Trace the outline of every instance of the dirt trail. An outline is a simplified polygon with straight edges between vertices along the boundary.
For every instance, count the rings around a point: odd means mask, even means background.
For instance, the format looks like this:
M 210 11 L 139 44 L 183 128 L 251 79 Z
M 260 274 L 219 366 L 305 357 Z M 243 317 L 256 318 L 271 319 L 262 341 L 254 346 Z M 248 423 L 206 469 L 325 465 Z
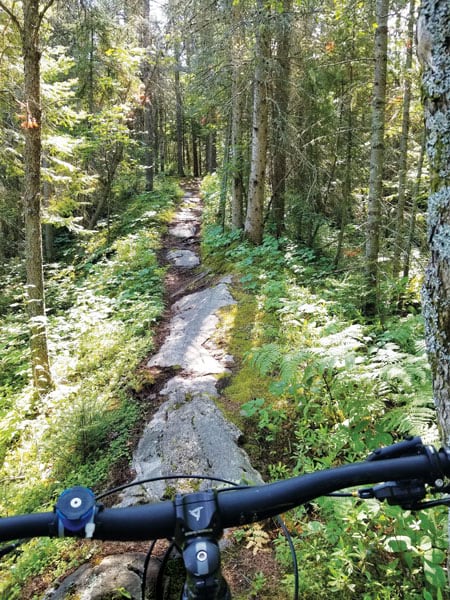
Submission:
M 238 428 L 226 419 L 214 402 L 219 393 L 216 387 L 220 377 L 230 373 L 229 368 L 233 363 L 233 358 L 215 344 L 214 335 L 220 319 L 220 309 L 236 304 L 229 290 L 230 279 L 226 278 L 207 282 L 208 273 L 199 269 L 198 237 L 200 226 L 201 201 L 196 190 L 187 190 L 169 231 L 166 247 L 166 258 L 172 265 L 168 279 L 180 283 L 172 288 L 171 298 L 177 300 L 171 304 L 164 338 L 158 351 L 147 362 L 146 367 L 160 373 L 167 371 L 172 375 L 158 394 L 164 401 L 145 429 L 133 457 L 133 466 L 137 480 L 166 476 L 174 473 L 216 476 L 237 482 L 245 481 L 255 483 L 262 481 L 260 475 L 251 465 L 247 455 L 239 446 L 242 435 Z M 147 501 L 156 501 L 164 496 L 168 486 L 173 486 L 173 481 L 133 487 L 126 491 L 120 504 L 125 506 Z

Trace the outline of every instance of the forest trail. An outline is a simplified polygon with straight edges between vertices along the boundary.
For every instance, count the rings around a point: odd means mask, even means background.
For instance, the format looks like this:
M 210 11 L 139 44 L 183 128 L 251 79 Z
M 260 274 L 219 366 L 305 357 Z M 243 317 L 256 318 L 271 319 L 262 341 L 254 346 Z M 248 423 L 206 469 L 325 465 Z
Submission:
M 155 382 L 147 388 L 142 399 L 156 406 L 144 428 L 133 455 L 132 467 L 136 480 L 175 474 L 193 475 L 198 474 L 235 481 L 262 482 L 261 476 L 252 466 L 246 452 L 239 446 L 242 435 L 239 429 L 227 420 L 215 403 L 219 395 L 217 387 L 221 377 L 228 375 L 234 359 L 214 341 L 214 334 L 220 322 L 220 309 L 233 305 L 235 301 L 231 295 L 229 278 L 218 279 L 201 266 L 199 252 L 202 207 L 197 184 L 193 183 L 184 186 L 184 195 L 163 244 L 162 261 L 170 265 L 166 280 L 168 310 L 158 331 L 159 349 L 147 359 L 143 367 Z M 138 575 L 142 572 L 145 556 L 139 545 L 108 544 L 109 554 L 95 565 L 85 564 L 45 594 L 45 600 L 62 600 L 74 593 L 85 600 L 102 600 L 110 597 L 118 589 L 125 589 L 132 599 L 140 599 L 140 580 Z M 127 506 L 150 501 L 157 502 L 173 485 L 173 481 L 133 486 L 123 493 L 118 505 Z M 180 483 L 175 487 L 182 491 L 186 484 Z M 150 568 L 149 580 L 156 576 Z
M 176 473 L 189 475 L 200 474 L 235 481 L 261 482 L 261 475 L 251 466 L 248 456 L 239 445 L 242 435 L 238 428 L 226 419 L 215 403 L 218 396 L 217 384 L 223 376 L 228 376 L 234 359 L 214 341 L 214 335 L 220 320 L 220 310 L 236 303 L 229 290 L 230 278 L 217 279 L 200 266 L 199 243 L 201 215 L 201 202 L 196 185 L 186 186 L 184 196 L 169 230 L 165 245 L 165 260 L 171 265 L 167 279 L 169 298 L 167 325 L 163 326 L 165 333 L 158 351 L 147 362 L 144 368 L 154 372 L 156 378 L 169 372 L 169 378 L 157 395 L 164 401 L 146 426 L 134 454 L 132 466 L 138 480 L 165 476 Z M 172 481 L 133 487 L 126 490 L 121 501 L 122 506 L 161 499 Z

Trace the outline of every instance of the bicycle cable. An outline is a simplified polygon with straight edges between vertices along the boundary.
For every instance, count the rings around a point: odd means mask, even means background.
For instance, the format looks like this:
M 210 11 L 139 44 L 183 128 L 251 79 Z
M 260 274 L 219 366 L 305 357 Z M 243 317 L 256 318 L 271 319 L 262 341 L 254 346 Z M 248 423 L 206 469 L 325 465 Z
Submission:
M 236 490 L 251 487 L 247 485 L 241 485 L 235 482 L 221 478 L 204 475 L 190 475 L 174 474 L 172 475 L 141 479 L 113 488 L 96 496 L 96 500 L 99 500 L 129 488 L 147 483 L 155 483 L 160 481 L 186 479 L 203 480 L 227 484 Z M 298 564 L 292 537 L 285 523 L 281 517 L 277 516 L 275 520 L 283 532 L 289 547 L 293 564 L 294 580 L 294 600 L 298 600 L 299 580 Z M 145 559 L 142 578 L 141 591 L 142 600 L 145 600 L 147 573 L 151 558 L 156 542 L 155 540 L 150 546 Z M 159 570 L 164 571 L 168 562 L 167 558 L 174 546 L 173 541 L 167 552 Z M 218 493 L 227 490 L 219 488 Z M 158 579 L 160 575 L 158 572 Z

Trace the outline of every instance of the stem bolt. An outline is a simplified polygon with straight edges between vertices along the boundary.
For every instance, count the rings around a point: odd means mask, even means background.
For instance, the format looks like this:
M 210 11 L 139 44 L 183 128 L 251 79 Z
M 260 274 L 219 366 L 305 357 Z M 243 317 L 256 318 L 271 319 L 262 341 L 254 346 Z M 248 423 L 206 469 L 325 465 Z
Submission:
M 207 560 L 208 556 L 206 551 L 202 550 L 200 550 L 197 554 L 197 556 L 196 557 L 199 562 L 203 562 Z

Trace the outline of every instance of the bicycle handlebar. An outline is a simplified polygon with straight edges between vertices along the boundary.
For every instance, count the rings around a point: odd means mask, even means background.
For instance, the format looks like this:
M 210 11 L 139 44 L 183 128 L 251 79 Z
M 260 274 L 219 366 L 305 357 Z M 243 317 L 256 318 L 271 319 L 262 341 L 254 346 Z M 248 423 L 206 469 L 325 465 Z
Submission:
M 397 457 L 396 445 L 391 446 L 391 453 L 380 451 L 371 455 L 366 461 L 320 471 L 265 485 L 221 489 L 215 496 L 216 510 L 219 517 L 221 528 L 244 525 L 280 514 L 323 495 L 349 487 L 389 481 L 401 482 L 416 481 L 442 488 L 444 478 L 450 475 L 450 449 L 435 450 L 432 446 L 424 446 L 420 443 L 420 454 Z M 155 504 L 141 505 L 125 508 L 109 508 L 97 507 L 92 519 L 92 526 L 87 537 L 104 540 L 127 541 L 141 541 L 174 537 L 177 525 L 177 503 L 169 500 Z M 80 535 L 80 531 L 68 531 L 62 526 L 57 511 L 9 517 L 0 519 L 0 542 L 35 537 L 55 537 L 59 535 Z M 181 496 L 185 505 L 198 506 L 198 492 Z

